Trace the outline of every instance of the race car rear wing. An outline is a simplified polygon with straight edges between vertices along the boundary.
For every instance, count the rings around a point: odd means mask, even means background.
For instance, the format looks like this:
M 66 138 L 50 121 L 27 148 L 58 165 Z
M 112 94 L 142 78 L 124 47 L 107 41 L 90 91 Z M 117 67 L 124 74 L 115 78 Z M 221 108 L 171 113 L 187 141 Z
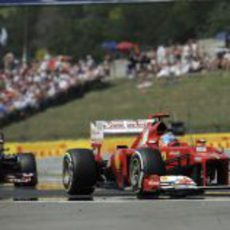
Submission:
M 105 135 L 132 135 L 141 133 L 145 127 L 149 124 L 152 124 L 156 122 L 156 119 L 139 119 L 137 120 L 118 120 L 104 121 L 100 121 L 92 122 L 90 126 L 90 130 L 91 140 L 92 143 L 101 143 L 103 140 Z

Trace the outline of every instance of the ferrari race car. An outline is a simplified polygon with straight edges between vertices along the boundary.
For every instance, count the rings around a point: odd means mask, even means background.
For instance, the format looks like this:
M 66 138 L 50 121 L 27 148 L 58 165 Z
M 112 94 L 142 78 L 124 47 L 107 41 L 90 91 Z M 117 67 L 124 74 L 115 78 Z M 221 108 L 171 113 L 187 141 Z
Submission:
M 38 181 L 37 174 L 36 163 L 34 155 L 31 153 L 9 154 L 5 154 L 4 151 L 5 151 L 4 146 L 4 138 L 3 134 L 0 134 L 0 183 L 12 183 L 16 186 L 28 186 L 35 187 Z
M 92 194 L 96 185 L 111 184 L 113 181 L 119 189 L 133 188 L 139 198 L 148 195 L 158 196 L 160 194 L 165 194 L 173 196 L 181 196 L 202 194 L 206 186 L 211 185 L 228 185 L 228 165 L 229 161 L 228 156 L 219 150 L 206 145 L 205 140 L 198 140 L 195 146 L 180 141 L 175 137 L 184 133 L 183 123 L 178 122 L 173 124 L 169 129 L 163 119 L 170 115 L 163 113 L 158 113 L 143 120 L 125 120 L 103 121 L 97 121 L 91 124 L 91 143 L 92 149 L 71 149 L 66 152 L 63 159 L 63 184 L 68 194 L 75 195 L 87 195 Z M 102 153 L 102 148 L 103 140 L 105 135 L 119 135 L 136 134 L 136 138 L 130 147 L 122 145 L 117 145 L 115 151 L 109 155 Z

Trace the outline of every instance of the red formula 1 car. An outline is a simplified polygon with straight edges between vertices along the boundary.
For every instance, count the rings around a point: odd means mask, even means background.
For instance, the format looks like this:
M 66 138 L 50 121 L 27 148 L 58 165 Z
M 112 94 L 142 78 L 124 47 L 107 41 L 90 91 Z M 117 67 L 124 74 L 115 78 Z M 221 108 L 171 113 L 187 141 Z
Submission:
M 69 194 L 92 194 L 96 185 L 114 182 L 120 190 L 129 187 L 140 197 L 148 195 L 152 195 L 156 196 L 163 193 L 174 196 L 196 195 L 204 192 L 202 186 L 213 185 L 228 185 L 228 157 L 222 152 L 212 147 L 207 146 L 204 140 L 197 141 L 196 145 L 192 146 L 187 143 L 181 142 L 175 137 L 184 133 L 183 123 L 179 122 L 172 124 L 170 128 L 163 122 L 163 118 L 170 116 L 164 113 L 159 113 L 144 120 L 126 120 L 104 121 L 97 121 L 91 124 L 91 133 L 92 149 L 71 149 L 66 152 L 63 161 L 63 183 L 66 190 Z M 105 135 L 116 135 L 118 134 L 137 134 L 136 138 L 130 147 L 118 144 L 115 149 L 113 154 L 110 154 L 108 160 L 102 159 L 109 155 L 102 154 L 102 148 L 103 140 Z

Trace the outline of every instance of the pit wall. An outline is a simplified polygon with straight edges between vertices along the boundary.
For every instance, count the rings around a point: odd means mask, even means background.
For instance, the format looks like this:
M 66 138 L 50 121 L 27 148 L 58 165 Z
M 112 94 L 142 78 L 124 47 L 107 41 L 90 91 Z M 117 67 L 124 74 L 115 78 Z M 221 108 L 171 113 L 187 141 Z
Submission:
M 77 140 L 66 140 L 52 141 L 30 142 L 25 142 L 21 143 L 17 142 L 7 143 L 5 148 L 8 148 L 8 153 L 15 153 L 30 152 L 34 153 L 37 158 L 40 159 L 50 157 L 61 157 L 65 153 L 67 149 L 76 148 L 90 148 L 90 139 L 79 139 Z M 218 134 L 194 134 L 188 135 L 181 137 L 182 141 L 190 142 L 191 144 L 195 143 L 195 139 L 202 139 L 200 138 L 206 139 L 208 144 L 218 148 L 225 149 L 230 149 L 230 133 L 220 133 Z M 133 137 L 114 137 L 112 138 L 106 138 L 103 143 L 103 147 L 102 151 L 104 154 L 113 152 L 117 144 L 121 145 L 125 145 L 129 146 L 135 138 Z

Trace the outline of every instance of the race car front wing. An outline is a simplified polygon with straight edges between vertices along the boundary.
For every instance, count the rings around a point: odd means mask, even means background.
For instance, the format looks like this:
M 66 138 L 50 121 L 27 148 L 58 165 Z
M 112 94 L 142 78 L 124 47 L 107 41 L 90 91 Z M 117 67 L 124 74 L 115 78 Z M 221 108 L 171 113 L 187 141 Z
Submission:
M 143 192 L 149 193 L 153 193 L 155 192 L 161 194 L 173 196 L 195 196 L 204 194 L 204 189 L 200 187 L 198 187 L 194 181 L 190 178 L 185 176 L 161 176 L 151 175 L 153 176 L 148 176 L 143 179 L 143 186 L 142 188 Z
M 35 175 L 32 173 L 19 173 L 15 174 L 12 174 L 6 175 L 4 179 L 5 183 L 27 183 L 31 182 L 32 178 Z

